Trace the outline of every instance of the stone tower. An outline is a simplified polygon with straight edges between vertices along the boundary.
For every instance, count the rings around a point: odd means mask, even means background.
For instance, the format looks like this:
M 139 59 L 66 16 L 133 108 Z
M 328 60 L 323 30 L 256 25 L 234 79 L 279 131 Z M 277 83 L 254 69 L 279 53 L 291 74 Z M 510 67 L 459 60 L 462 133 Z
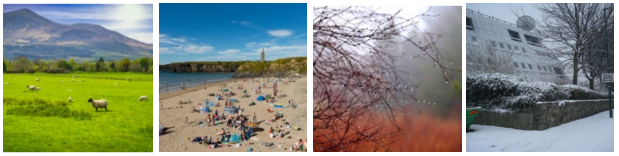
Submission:
M 265 62 L 265 55 L 264 48 L 262 48 L 261 57 L 261 62 Z

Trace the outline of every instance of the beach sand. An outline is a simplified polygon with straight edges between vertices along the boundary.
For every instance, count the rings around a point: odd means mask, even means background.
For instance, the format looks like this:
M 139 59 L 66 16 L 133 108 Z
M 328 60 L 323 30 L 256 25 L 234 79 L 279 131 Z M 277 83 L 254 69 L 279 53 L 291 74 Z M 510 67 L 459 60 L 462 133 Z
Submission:
M 255 78 L 256 82 L 252 82 L 252 79 L 235 79 L 212 83 L 194 87 L 183 90 L 173 91 L 160 94 L 160 101 L 159 106 L 164 105 L 159 111 L 160 122 L 162 127 L 169 127 L 169 133 L 159 136 L 159 152 L 221 152 L 225 151 L 238 152 L 243 152 L 248 150 L 248 148 L 252 148 L 254 152 L 278 152 L 291 151 L 291 147 L 300 139 L 306 142 L 308 132 L 307 127 L 307 78 L 282 78 L 278 83 L 278 96 L 286 93 L 287 97 L 278 97 L 274 103 L 287 104 L 289 100 L 293 100 L 297 107 L 279 108 L 270 107 L 271 111 L 276 111 L 280 113 L 284 113 L 284 117 L 269 125 L 264 122 L 260 123 L 258 127 L 264 129 L 264 131 L 256 131 L 254 136 L 248 141 L 242 142 L 240 147 L 222 147 L 210 150 L 206 144 L 199 144 L 191 140 L 199 136 L 213 136 L 223 128 L 227 128 L 225 123 L 210 127 L 206 126 L 200 127 L 197 122 L 205 120 L 207 113 L 202 113 L 192 112 L 197 103 L 201 103 L 203 107 L 207 98 L 210 102 L 220 103 L 220 107 L 209 107 L 212 111 L 211 116 L 217 109 L 220 114 L 224 112 L 224 100 L 216 101 L 215 96 L 208 96 L 209 93 L 221 94 L 220 88 L 227 88 L 237 95 L 227 98 L 237 98 L 239 102 L 232 105 L 241 105 L 243 115 L 250 115 L 249 120 L 252 120 L 251 116 L 255 111 L 258 121 L 270 119 L 274 116 L 274 112 L 268 113 L 269 104 L 264 101 L 256 101 L 258 95 L 254 92 L 253 88 L 265 83 L 266 79 L 275 79 L 273 78 Z M 298 127 L 302 129 L 299 132 L 290 128 L 285 128 L 285 132 L 291 132 L 283 138 L 269 138 L 269 128 L 285 124 L 285 122 L 290 123 L 291 127 Z M 262 88 L 260 95 L 273 94 L 273 82 L 266 82 L 267 88 Z M 241 98 L 243 90 L 236 89 L 241 84 L 247 91 L 249 98 Z M 265 142 L 272 142 L 275 144 L 270 147 L 259 145 Z M 179 104 L 179 101 L 186 101 L 191 100 L 191 104 Z M 237 133 L 234 128 L 228 128 L 227 132 Z M 257 102 L 255 106 L 248 106 L 251 101 Z M 294 82 L 285 83 L 290 80 L 294 80 Z M 222 87 L 225 83 L 226 87 Z M 180 106 L 184 108 L 177 108 Z

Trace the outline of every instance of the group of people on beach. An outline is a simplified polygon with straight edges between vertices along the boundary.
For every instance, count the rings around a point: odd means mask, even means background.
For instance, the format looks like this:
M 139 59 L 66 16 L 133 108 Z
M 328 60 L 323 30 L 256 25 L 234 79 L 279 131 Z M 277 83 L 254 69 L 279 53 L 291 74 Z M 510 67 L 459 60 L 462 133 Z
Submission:
M 219 130 L 219 126 L 215 129 L 218 130 L 211 136 L 203 136 L 194 138 L 194 142 L 204 143 L 216 146 L 208 146 L 213 148 L 221 146 L 219 145 L 229 145 L 235 143 L 240 143 L 244 141 L 248 141 L 254 134 L 254 130 L 258 125 L 259 121 L 255 111 L 253 114 L 243 115 L 240 105 L 234 105 L 232 101 L 228 100 L 228 97 L 236 96 L 226 87 L 231 84 L 222 84 L 217 92 L 208 94 L 210 96 L 227 97 L 225 98 L 217 98 L 215 102 L 216 104 L 206 101 L 205 107 L 212 106 L 219 107 L 219 100 L 224 100 L 225 111 L 219 112 L 216 108 L 212 114 L 210 109 L 205 109 L 209 112 L 204 119 L 204 122 L 200 122 L 199 125 L 203 126 L 208 125 L 208 127 L 217 126 L 224 123 L 227 125 Z M 290 124 L 285 124 L 272 126 L 269 130 L 269 137 L 274 138 L 282 138 L 286 137 L 291 140 L 291 136 L 287 136 L 291 132 L 285 130 L 291 128 Z M 261 94 L 260 90 L 267 87 L 267 82 L 274 82 L 274 88 L 277 81 L 276 79 L 267 79 L 265 78 L 262 83 L 259 79 L 251 79 L 251 82 L 258 82 L 260 84 L 254 88 L 256 94 Z M 307 146 L 307 142 L 300 139 L 298 141 L 294 140 L 294 146 L 292 146 L 290 150 L 299 151 L 306 151 Z M 268 113 L 274 113 L 272 117 L 267 117 L 266 121 L 268 125 L 272 125 L 272 123 L 282 118 L 284 114 L 271 110 L 269 106 Z M 243 91 L 245 97 L 247 94 L 247 89 L 241 84 L 237 85 L 233 84 L 230 86 L 237 86 L 229 88 Z M 268 95 L 267 101 L 274 101 L 274 97 Z M 243 82 L 249 82 L 249 79 L 244 79 Z M 203 110 L 200 103 L 200 110 Z M 273 92 L 277 92 L 276 87 Z M 289 104 L 293 102 L 288 101 Z M 203 111 L 198 111 L 203 113 Z

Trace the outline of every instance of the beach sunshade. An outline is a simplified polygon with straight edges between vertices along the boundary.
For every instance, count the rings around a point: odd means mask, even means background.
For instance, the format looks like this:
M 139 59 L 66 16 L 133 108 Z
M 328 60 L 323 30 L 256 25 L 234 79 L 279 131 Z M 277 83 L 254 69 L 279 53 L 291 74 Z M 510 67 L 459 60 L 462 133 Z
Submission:
M 212 107 L 216 106 L 217 105 L 213 102 L 206 102 L 206 105 Z
M 222 91 L 227 92 L 228 90 L 229 89 L 226 88 L 222 89 Z
M 256 100 L 260 101 L 264 101 L 265 99 L 265 97 L 261 95 L 259 96 L 258 96 Z
M 204 112 L 211 112 L 210 108 L 207 106 L 208 107 L 204 107 L 199 111 Z

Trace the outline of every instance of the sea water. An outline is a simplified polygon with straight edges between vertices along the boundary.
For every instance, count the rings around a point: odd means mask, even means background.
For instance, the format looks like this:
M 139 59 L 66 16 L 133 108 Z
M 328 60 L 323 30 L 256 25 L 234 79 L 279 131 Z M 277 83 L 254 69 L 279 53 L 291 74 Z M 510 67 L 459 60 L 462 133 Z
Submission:
M 209 83 L 231 79 L 234 75 L 234 73 L 179 73 L 163 72 L 159 72 L 159 93 L 172 91 L 181 89 L 181 84 L 187 88 L 200 85 L 204 83 Z

